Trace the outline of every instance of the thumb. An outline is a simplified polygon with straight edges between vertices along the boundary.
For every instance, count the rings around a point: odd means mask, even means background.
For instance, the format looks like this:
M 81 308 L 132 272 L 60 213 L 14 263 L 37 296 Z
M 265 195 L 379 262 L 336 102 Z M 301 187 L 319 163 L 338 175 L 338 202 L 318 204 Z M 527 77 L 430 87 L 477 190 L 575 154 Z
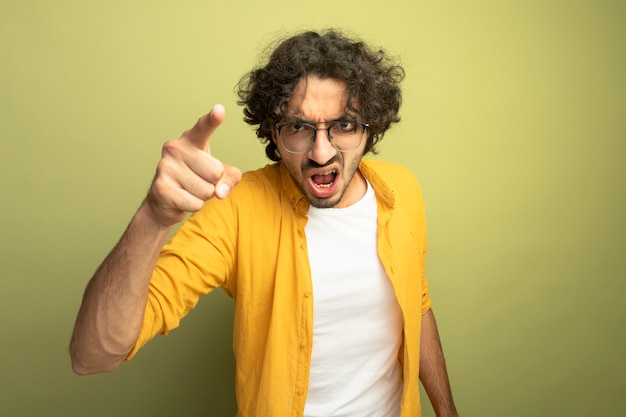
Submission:
M 241 181 L 242 175 L 241 171 L 236 167 L 230 165 L 224 164 L 224 173 L 215 186 L 215 196 L 220 199 L 226 198 L 226 197 L 235 186 Z
M 220 104 L 216 104 L 210 112 L 200 117 L 194 126 L 183 134 L 182 138 L 189 140 L 189 142 L 197 148 L 209 152 L 210 150 L 210 139 L 215 131 L 225 119 L 225 108 Z

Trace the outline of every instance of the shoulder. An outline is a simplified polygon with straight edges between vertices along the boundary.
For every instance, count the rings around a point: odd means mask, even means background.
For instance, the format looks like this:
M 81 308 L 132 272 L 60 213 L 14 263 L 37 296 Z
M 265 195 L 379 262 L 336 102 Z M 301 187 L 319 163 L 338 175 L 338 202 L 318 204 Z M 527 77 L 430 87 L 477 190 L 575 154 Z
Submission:
M 424 208 L 424 204 L 422 190 L 416 176 L 407 168 L 401 165 L 393 163 L 374 160 L 361 160 L 360 168 L 365 177 L 369 180 L 377 196 L 386 206 L 396 208 L 396 213 L 405 212 L 412 216 L 417 212 L 423 216 Z
M 275 208 L 280 204 L 280 179 L 279 170 L 275 163 L 256 170 L 244 172 L 241 180 L 231 191 L 225 199 L 212 198 L 206 202 L 201 210 L 193 215 L 197 220 L 203 224 L 207 223 L 232 224 L 246 218 L 258 218 L 258 215 L 265 215 L 271 212 L 276 212 Z
M 268 164 L 263 167 L 258 169 L 245 172 L 242 175 L 242 182 L 246 183 L 247 182 L 257 183 L 260 182 L 274 182 L 279 180 L 280 174 L 279 163 L 275 163 L 273 164 Z
M 370 159 L 363 159 L 361 162 L 361 169 L 370 182 L 375 181 L 380 181 L 392 190 L 406 189 L 406 187 L 420 189 L 419 183 L 414 173 L 404 166 L 399 164 L 390 162 Z
M 243 195 L 247 196 L 260 193 L 266 194 L 271 191 L 277 192 L 280 188 L 280 170 L 278 164 L 270 164 L 258 169 L 245 172 L 242 174 L 242 178 L 240 182 L 232 191 L 233 196 Z

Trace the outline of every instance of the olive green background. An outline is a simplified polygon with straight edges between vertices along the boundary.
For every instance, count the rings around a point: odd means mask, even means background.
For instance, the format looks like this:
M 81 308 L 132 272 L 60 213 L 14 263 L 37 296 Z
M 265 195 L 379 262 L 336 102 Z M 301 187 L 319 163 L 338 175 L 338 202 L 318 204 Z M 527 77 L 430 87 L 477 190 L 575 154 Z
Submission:
M 67 347 L 82 291 L 91 274 L 121 234 L 149 186 L 163 141 L 177 136 L 218 101 L 227 107 L 227 120 L 212 141 L 214 155 L 245 170 L 265 164 L 263 149 L 242 117 L 232 88 L 276 37 L 301 29 L 340 26 L 401 58 L 406 70 L 402 121 L 385 136 L 378 157 L 408 165 L 422 183 L 429 216 L 430 248 L 428 274 L 457 404 L 463 416 L 621 416 L 626 408 L 625 198 L 626 84 L 626 3 L 622 1 L 285 1 L 157 1 L 1 0 L 0 15 L 0 187 L 2 198 L 0 232 L 0 416 L 234 416 L 231 335 L 232 302 L 220 291 L 206 297 L 177 330 L 152 342 L 133 360 L 111 374 L 82 377 L 72 375 Z M 426 404 L 425 416 L 434 415 Z

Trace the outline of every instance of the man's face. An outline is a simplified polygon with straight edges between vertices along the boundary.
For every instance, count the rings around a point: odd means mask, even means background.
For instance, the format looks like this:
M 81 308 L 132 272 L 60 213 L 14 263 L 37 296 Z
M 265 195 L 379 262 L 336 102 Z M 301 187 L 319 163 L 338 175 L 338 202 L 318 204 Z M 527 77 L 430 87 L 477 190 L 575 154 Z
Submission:
M 358 201 L 366 192 L 366 183 L 358 168 L 366 143 L 366 132 L 358 149 L 346 152 L 340 152 L 332 146 L 325 130 L 319 129 L 311 149 L 304 153 L 291 153 L 284 148 L 274 128 L 273 139 L 276 143 L 283 162 L 293 178 L 311 205 L 319 208 L 346 207 Z M 288 103 L 282 123 L 287 123 L 294 120 L 311 123 L 319 128 L 330 126 L 327 122 L 337 120 L 353 119 L 347 109 L 347 96 L 345 84 L 334 79 L 322 79 L 315 77 L 309 77 L 300 81 Z

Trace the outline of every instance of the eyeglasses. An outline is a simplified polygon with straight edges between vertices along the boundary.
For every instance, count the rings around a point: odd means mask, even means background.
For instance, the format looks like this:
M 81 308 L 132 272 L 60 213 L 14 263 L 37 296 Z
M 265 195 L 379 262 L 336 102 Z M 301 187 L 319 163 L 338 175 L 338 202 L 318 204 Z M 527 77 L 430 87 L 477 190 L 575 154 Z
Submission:
M 318 128 L 310 123 L 304 122 L 297 122 L 284 124 L 275 126 L 279 137 L 284 148 L 291 153 L 304 153 L 310 150 L 317 136 L 318 130 L 325 130 L 331 145 L 341 152 L 347 152 L 357 149 L 361 144 L 365 130 L 369 125 L 365 123 L 349 121 L 332 121 L 328 127 L 322 128 Z

